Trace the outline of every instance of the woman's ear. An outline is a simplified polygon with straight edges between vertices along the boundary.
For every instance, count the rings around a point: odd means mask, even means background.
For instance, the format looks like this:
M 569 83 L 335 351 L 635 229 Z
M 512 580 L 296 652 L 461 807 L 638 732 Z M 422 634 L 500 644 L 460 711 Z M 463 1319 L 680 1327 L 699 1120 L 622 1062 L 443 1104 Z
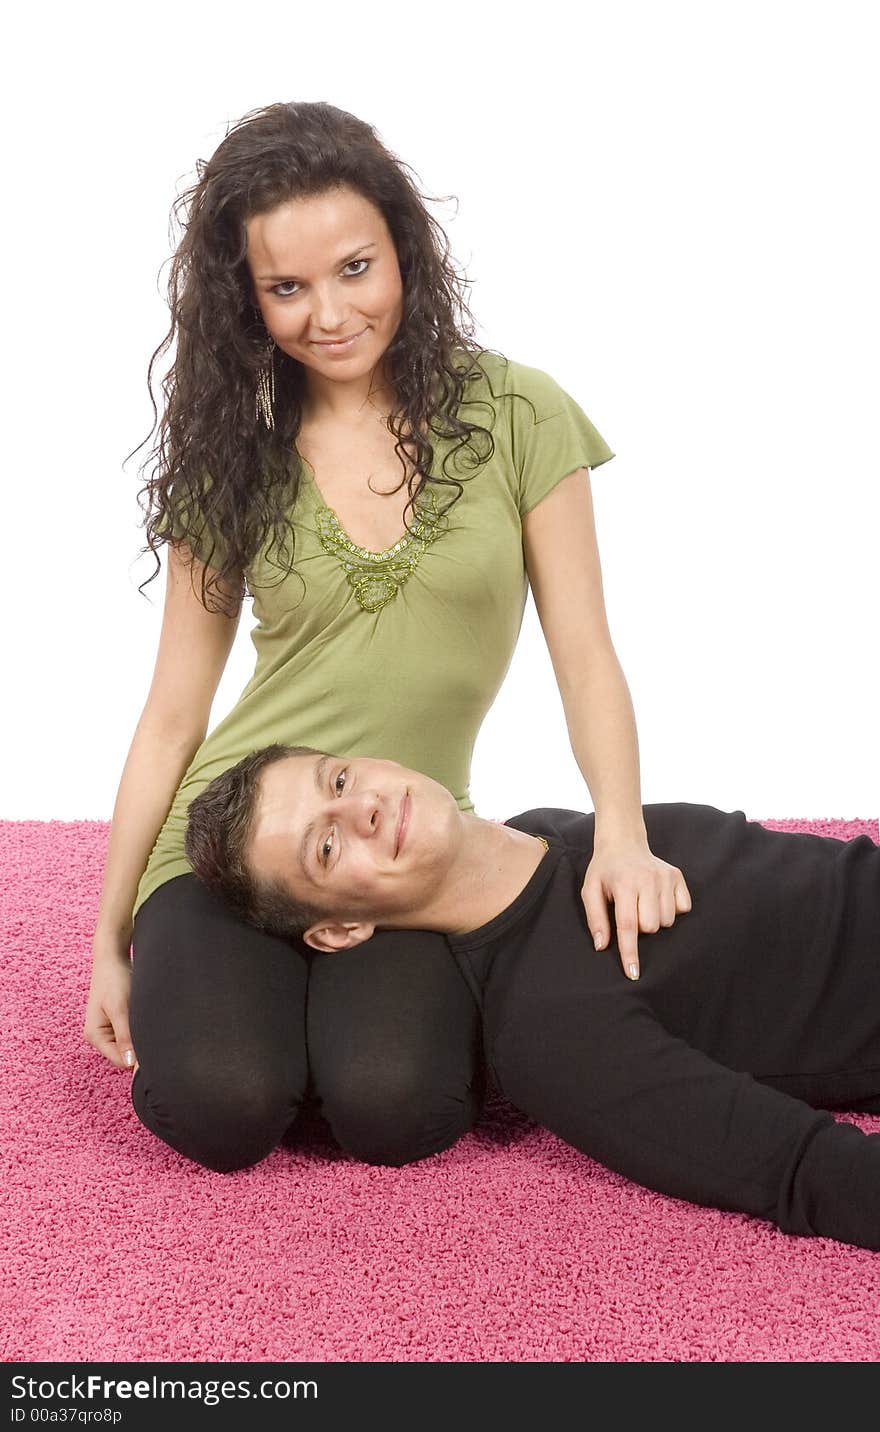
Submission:
M 311 926 L 303 935 L 304 942 L 312 948 L 324 952 L 331 952 L 354 947 L 370 938 L 375 930 L 375 926 L 367 922 L 327 922 Z

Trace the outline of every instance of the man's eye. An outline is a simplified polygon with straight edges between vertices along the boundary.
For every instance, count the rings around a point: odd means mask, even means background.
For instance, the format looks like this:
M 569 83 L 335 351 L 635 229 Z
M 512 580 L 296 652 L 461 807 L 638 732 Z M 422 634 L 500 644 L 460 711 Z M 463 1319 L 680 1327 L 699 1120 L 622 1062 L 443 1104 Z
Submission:
M 348 768 L 343 768 L 339 774 L 333 782 L 333 790 L 340 796 L 348 781 Z M 326 865 L 333 852 L 333 839 L 330 834 L 321 847 L 321 861 L 322 865 Z M 339 786 L 339 782 L 342 782 L 342 786 Z

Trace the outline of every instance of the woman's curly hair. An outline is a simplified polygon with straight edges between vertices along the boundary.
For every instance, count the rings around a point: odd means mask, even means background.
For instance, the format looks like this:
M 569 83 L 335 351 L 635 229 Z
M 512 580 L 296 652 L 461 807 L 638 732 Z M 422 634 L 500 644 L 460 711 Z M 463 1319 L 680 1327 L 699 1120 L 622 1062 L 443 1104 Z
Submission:
M 157 549 L 163 541 L 207 542 L 200 598 L 208 610 L 208 592 L 228 611 L 229 589 L 248 596 L 246 570 L 263 547 L 277 547 L 284 575 L 292 570 L 294 533 L 288 515 L 299 490 L 302 462 L 294 446 L 303 416 L 304 367 L 278 348 L 275 353 L 274 430 L 268 430 L 254 411 L 258 377 L 267 360 L 268 334 L 256 301 L 247 261 L 247 220 L 292 199 L 323 194 L 343 185 L 357 191 L 382 212 L 396 248 L 403 289 L 403 317 L 385 356 L 398 405 L 387 421 L 402 459 L 404 443 L 413 463 L 405 519 L 426 482 L 458 489 L 439 509 L 445 512 L 463 492 L 458 478 L 432 474 L 433 448 L 425 433 L 460 439 L 459 449 L 477 432 L 489 438 L 489 450 L 468 465 L 477 467 L 495 452 L 491 431 L 456 417 L 466 382 L 481 372 L 478 354 L 489 351 L 473 341 L 474 324 L 454 268 L 446 235 L 429 213 L 405 165 L 383 145 L 371 125 L 326 102 L 276 103 L 248 113 L 229 131 L 208 161 L 197 161 L 198 181 L 175 200 L 172 212 L 188 211 L 169 277 L 170 330 L 151 358 L 147 377 L 152 403 L 152 366 L 177 336 L 173 363 L 162 382 L 165 404 L 156 443 L 149 456 L 158 460 L 138 496 L 149 549 L 157 568 L 138 588 L 153 580 L 161 567 Z

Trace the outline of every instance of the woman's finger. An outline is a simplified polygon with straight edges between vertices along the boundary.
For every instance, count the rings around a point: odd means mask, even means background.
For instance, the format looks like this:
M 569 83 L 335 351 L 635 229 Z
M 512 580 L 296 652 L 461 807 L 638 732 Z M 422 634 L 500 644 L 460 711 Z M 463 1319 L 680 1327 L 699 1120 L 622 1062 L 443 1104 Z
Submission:
M 582 889 L 582 897 L 589 929 L 596 949 L 602 949 L 607 946 L 610 936 L 610 918 L 606 901 L 600 882 L 587 879 Z
M 640 973 L 638 949 L 639 916 L 638 899 L 636 891 L 614 893 L 615 918 L 619 953 L 624 972 L 632 981 L 638 979 Z
M 661 890 L 659 898 L 659 904 L 660 924 L 666 928 L 671 927 L 675 921 L 677 909 L 675 890 L 671 883 L 666 883 Z

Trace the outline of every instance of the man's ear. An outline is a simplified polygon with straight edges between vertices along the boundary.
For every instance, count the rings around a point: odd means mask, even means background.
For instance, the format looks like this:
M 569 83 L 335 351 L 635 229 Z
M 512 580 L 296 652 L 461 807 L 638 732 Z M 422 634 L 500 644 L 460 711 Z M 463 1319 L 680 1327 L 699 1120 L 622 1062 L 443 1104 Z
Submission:
M 304 942 L 312 948 L 325 953 L 354 947 L 370 938 L 375 930 L 375 926 L 367 922 L 349 921 L 335 921 L 312 925 L 303 935 Z

